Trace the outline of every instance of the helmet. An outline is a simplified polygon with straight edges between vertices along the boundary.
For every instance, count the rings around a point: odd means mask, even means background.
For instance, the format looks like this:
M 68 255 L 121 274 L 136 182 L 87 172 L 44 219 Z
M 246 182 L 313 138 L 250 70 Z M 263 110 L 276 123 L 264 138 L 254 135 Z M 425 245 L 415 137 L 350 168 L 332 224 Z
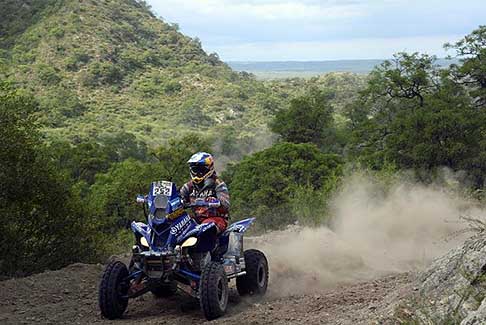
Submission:
M 187 163 L 189 164 L 190 172 L 192 180 L 194 183 L 198 184 L 212 176 L 215 172 L 214 167 L 214 160 L 212 155 L 208 153 L 204 152 L 199 152 L 191 156 Z

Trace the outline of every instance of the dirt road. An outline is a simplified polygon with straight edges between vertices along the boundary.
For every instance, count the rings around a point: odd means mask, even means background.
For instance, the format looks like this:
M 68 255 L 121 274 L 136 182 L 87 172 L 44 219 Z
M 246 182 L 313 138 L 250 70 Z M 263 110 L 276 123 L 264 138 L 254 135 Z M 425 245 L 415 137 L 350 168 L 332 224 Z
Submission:
M 48 324 L 68 323 L 73 324 L 109 323 L 124 324 L 196 324 L 206 322 L 197 302 L 189 296 L 181 294 L 169 299 L 156 299 L 149 293 L 130 302 L 124 320 L 108 321 L 101 318 L 97 302 L 97 290 L 99 279 L 103 266 L 98 265 L 75 264 L 58 271 L 50 271 L 24 278 L 0 282 L 0 324 L 31 324 L 35 323 Z M 406 288 L 411 279 L 411 274 L 397 274 L 370 281 L 325 289 L 317 293 L 276 298 L 279 288 L 270 287 L 267 297 L 260 301 L 240 299 L 234 289 L 231 294 L 228 315 L 211 323 L 220 324 L 231 322 L 241 324 L 342 324 L 369 323 L 377 314 L 380 306 L 388 304 L 387 297 Z

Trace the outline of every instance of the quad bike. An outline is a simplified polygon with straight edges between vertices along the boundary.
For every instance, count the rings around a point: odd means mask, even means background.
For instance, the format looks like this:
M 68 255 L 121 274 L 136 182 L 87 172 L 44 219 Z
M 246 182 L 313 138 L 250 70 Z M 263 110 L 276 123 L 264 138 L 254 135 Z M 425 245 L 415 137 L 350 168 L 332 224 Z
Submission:
M 237 291 L 241 295 L 262 295 L 266 292 L 268 281 L 268 265 L 266 257 L 262 252 L 252 249 L 243 251 L 243 234 L 254 221 L 254 217 L 231 224 L 224 233 L 217 236 L 216 225 L 212 223 L 197 224 L 185 209 L 195 207 L 183 203 L 174 183 L 165 181 L 151 183 L 149 195 L 137 197 L 137 202 L 143 204 L 148 223 L 132 222 L 131 228 L 135 235 L 136 242 L 132 249 L 133 254 L 129 266 L 119 261 L 114 261 L 107 265 L 103 273 L 99 289 L 99 305 L 102 315 L 109 319 L 120 318 L 126 309 L 129 299 L 137 297 L 150 291 L 155 297 L 168 297 L 181 290 L 198 299 L 205 317 L 209 320 L 222 316 L 226 311 L 228 299 L 228 282 L 235 278 Z

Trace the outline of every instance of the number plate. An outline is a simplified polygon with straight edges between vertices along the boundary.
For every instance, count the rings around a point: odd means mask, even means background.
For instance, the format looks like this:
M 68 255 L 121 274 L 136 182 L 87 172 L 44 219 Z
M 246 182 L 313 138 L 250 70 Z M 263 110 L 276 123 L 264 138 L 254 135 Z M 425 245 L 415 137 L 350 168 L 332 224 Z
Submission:
M 172 194 L 172 182 L 164 181 L 160 181 L 158 182 L 154 182 L 153 185 L 153 196 L 160 195 L 169 196 L 169 198 Z

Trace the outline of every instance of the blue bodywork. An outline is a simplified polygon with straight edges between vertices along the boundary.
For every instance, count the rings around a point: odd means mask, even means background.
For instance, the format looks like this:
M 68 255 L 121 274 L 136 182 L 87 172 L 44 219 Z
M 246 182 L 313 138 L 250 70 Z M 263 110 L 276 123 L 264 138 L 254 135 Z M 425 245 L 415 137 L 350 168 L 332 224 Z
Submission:
M 186 211 L 182 200 L 174 183 L 163 181 L 151 183 L 148 195 L 138 197 L 136 201 L 145 203 L 148 211 L 148 223 L 136 222 L 132 222 L 131 227 L 136 236 L 143 237 L 149 245 L 146 249 L 155 253 L 172 252 L 177 245 L 180 245 L 190 237 L 197 237 L 197 244 L 191 249 L 195 252 L 211 252 L 217 245 L 219 255 L 221 258 L 228 249 L 229 237 L 232 232 L 239 233 L 244 233 L 254 221 L 254 218 L 245 219 L 234 223 L 229 226 L 226 231 L 217 238 L 216 235 L 216 225 L 213 223 L 198 224 Z M 191 278 L 198 280 L 199 276 L 179 267 L 178 272 Z

